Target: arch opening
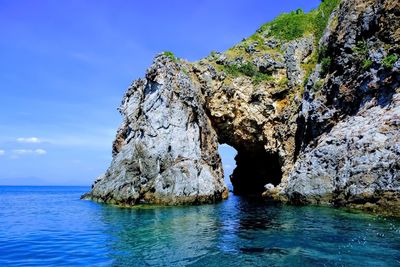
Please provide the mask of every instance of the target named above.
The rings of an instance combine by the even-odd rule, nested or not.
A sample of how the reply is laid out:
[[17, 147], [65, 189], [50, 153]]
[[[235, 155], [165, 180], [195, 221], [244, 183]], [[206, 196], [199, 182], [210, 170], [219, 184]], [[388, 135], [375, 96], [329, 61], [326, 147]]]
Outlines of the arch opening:
[[253, 148], [250, 150], [242, 149], [238, 149], [238, 153], [235, 157], [236, 167], [230, 177], [235, 195], [251, 196], [261, 196], [265, 189], [265, 185], [270, 184], [277, 186], [281, 181], [282, 176], [281, 165], [279, 161], [279, 157], [277, 153], [269, 153], [263, 147], [259, 148]]
[[230, 178], [231, 174], [232, 176], [233, 171], [236, 167], [235, 157], [237, 154], [237, 150], [231, 146], [230, 146], [226, 144], [219, 144], [218, 150], [221, 158], [224, 171], [224, 177], [225, 183], [231, 193], [233, 191], [233, 187]]

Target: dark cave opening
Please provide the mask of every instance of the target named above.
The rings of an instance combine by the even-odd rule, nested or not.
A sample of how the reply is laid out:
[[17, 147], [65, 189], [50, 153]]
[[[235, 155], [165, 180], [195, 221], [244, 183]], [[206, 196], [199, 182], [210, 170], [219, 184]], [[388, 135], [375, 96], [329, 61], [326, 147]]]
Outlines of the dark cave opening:
[[230, 177], [233, 187], [233, 192], [235, 195], [250, 196], [260, 196], [265, 191], [264, 186], [269, 183], [275, 186], [281, 182], [282, 175], [281, 166], [279, 161], [279, 157], [277, 153], [267, 153], [263, 147], [249, 150], [243, 149], [238, 149], [238, 152], [235, 158], [236, 163], [236, 167]]

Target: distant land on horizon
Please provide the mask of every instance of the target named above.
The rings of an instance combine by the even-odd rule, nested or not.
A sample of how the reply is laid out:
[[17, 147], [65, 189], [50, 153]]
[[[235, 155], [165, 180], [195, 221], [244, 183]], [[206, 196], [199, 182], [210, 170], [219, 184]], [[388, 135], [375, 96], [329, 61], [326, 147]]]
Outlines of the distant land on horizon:
[[0, 178], [0, 186], [86, 186], [90, 187], [90, 184], [74, 184], [62, 183], [50, 182], [44, 179], [36, 177], [21, 177], [19, 178]]

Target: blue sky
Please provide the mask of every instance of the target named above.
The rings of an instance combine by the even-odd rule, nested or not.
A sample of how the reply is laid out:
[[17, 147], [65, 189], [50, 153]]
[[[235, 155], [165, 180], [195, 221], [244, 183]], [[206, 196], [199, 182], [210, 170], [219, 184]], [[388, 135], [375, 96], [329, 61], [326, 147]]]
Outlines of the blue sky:
[[[121, 119], [117, 109], [125, 90], [133, 80], [142, 76], [156, 54], [162, 51], [173, 51], [177, 56], [191, 60], [197, 60], [208, 55], [212, 50], [223, 51], [251, 34], [261, 25], [281, 13], [301, 8], [307, 11], [319, 5], [319, 0], [286, 0], [282, 1], [260, 0], [223, 0], [173, 1], [83, 0], [36, 0], [0, 0], [0, 178], [0, 184], [17, 185], [88, 185], [109, 166], [111, 158], [111, 144]], [[227, 173], [234, 167], [234, 151], [223, 145], [220, 149]]]

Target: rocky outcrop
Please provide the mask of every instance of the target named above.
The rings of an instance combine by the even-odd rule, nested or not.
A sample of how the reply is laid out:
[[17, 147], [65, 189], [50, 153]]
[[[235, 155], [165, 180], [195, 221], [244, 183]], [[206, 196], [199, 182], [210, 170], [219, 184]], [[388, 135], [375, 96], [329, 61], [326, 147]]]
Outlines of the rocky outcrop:
[[217, 151], [217, 136], [203, 108], [204, 104], [204, 98], [200, 93], [197, 86], [186, 73], [183, 65], [177, 63], [167, 56], [159, 55], [155, 60], [151, 68], [147, 71], [146, 78], [135, 81], [126, 93], [121, 105], [120, 111], [124, 118], [113, 145], [113, 159], [108, 171], [95, 182], [91, 192], [86, 194], [83, 198], [121, 205], [134, 205], [138, 203], [181, 204], [190, 203], [210, 203], [227, 197], [227, 189], [224, 183], [220, 157]]
[[[382, 199], [378, 196], [384, 192], [398, 194], [400, 190], [400, 130], [400, 94], [395, 94], [390, 104], [386, 106], [380, 106], [377, 99], [372, 99], [366, 103], [356, 115], [350, 116], [336, 124], [329, 133], [325, 133], [319, 138], [318, 143], [315, 147], [307, 147], [296, 163], [293, 170], [289, 176], [286, 191], [290, 201], [294, 203], [304, 203], [346, 205], [352, 206], [366, 203], [379, 205]], [[393, 205], [394, 211], [399, 212], [399, 199], [394, 199]], [[389, 194], [391, 199], [393, 194]]]
[[399, 52], [400, 4], [396, 1], [362, 1], [350, 0], [343, 2], [340, 9], [332, 17], [330, 25], [320, 43], [323, 58], [331, 64], [327, 66], [319, 66], [307, 85], [299, 119], [304, 126], [301, 154], [288, 178], [288, 184], [284, 191], [291, 203], [320, 203], [354, 207], [400, 215], [399, 197], [400, 183], [400, 73], [394, 62], [387, 64], [389, 58], [398, 58]]
[[[238, 151], [236, 158], [237, 166], [231, 177], [235, 195], [262, 195], [269, 199], [297, 204], [324, 204], [346, 206], [400, 215], [399, 205], [400, 185], [399, 168], [400, 156], [400, 88], [400, 3], [395, 0], [343, 0], [338, 8], [332, 12], [338, 0], [326, 0], [303, 21], [305, 14], [299, 11], [293, 12], [261, 27], [255, 34], [223, 53], [212, 53], [209, 57], [193, 63], [175, 58], [170, 52], [158, 56], [144, 78], [134, 82], [125, 95], [120, 110], [124, 118], [113, 145], [113, 160], [108, 171], [95, 182], [92, 191], [84, 197], [106, 202], [132, 205], [140, 202], [171, 204], [213, 202], [227, 197], [217, 145], [224, 143], [231, 145]], [[319, 30], [328, 19], [329, 23], [324, 32]], [[310, 21], [315, 21], [313, 25], [306, 25]]]

